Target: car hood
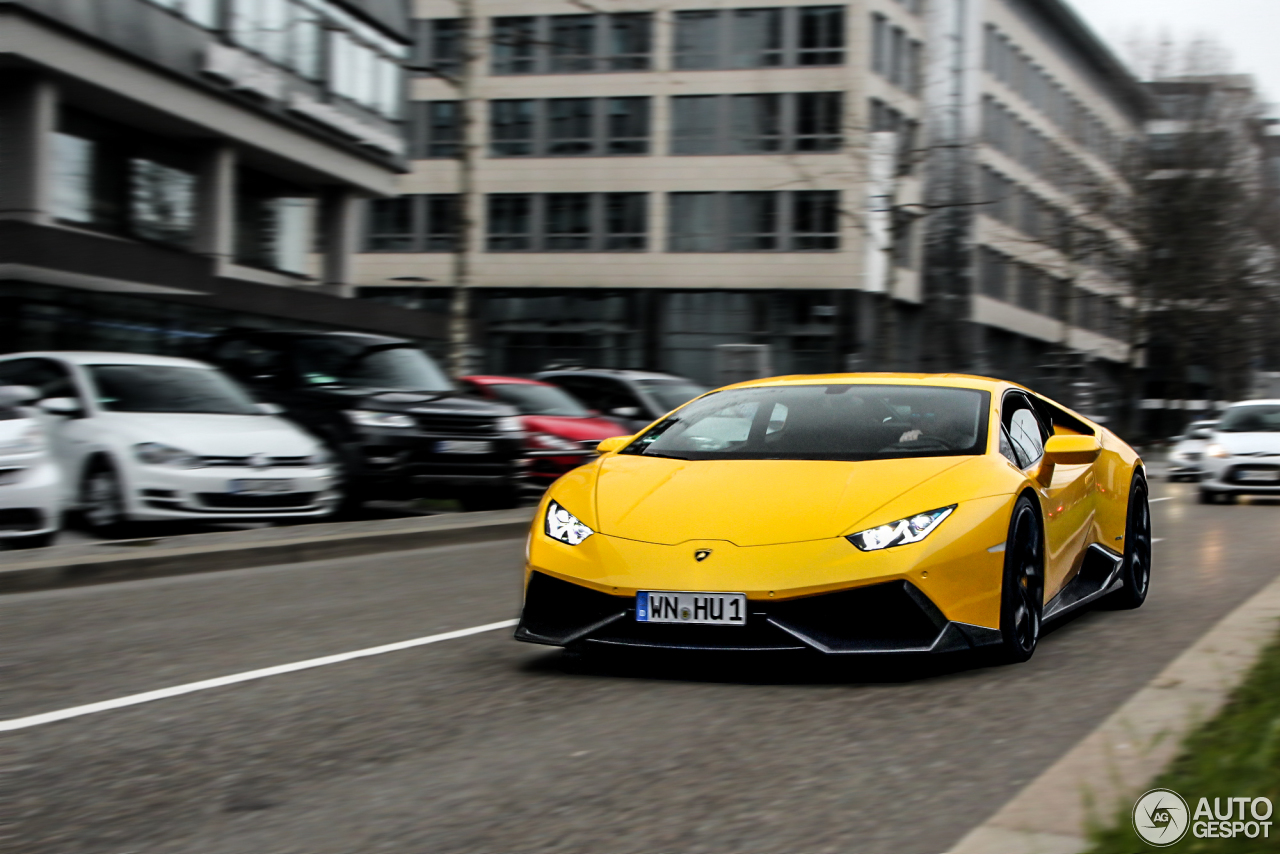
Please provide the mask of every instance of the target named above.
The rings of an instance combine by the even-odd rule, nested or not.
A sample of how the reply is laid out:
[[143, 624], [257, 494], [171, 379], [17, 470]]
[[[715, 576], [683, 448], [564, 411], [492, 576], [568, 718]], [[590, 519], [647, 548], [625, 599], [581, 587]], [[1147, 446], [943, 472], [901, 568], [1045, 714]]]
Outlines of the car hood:
[[107, 412], [93, 418], [108, 432], [129, 445], [146, 442], [156, 442], [174, 446], [201, 456], [246, 456], [259, 453], [275, 456], [304, 456], [314, 453], [319, 446], [317, 441], [294, 424], [280, 418], [264, 415], [222, 415], [187, 413], [135, 413]]
[[524, 415], [522, 420], [527, 430], [546, 433], [571, 440], [582, 441], [600, 440], [627, 434], [615, 422], [606, 419], [591, 417], [567, 417], [532, 415]]
[[[690, 461], [614, 454], [602, 460], [595, 480], [595, 519], [598, 532], [626, 539], [670, 545], [693, 540], [725, 540], [742, 547], [836, 538], [882, 506], [963, 463], [972, 457], [939, 457], [851, 462], [774, 460]], [[938, 506], [956, 502], [953, 495]], [[918, 512], [933, 508], [923, 506], [907, 512]]]
[[1221, 445], [1230, 453], [1234, 455], [1259, 454], [1280, 454], [1280, 432], [1224, 433], [1214, 432], [1213, 441]]

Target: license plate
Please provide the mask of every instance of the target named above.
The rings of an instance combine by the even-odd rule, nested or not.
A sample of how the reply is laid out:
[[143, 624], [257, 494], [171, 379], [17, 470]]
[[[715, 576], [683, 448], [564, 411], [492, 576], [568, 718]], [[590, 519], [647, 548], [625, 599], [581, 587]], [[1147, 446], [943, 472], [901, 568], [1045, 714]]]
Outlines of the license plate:
[[239, 495], [268, 495], [295, 492], [294, 481], [285, 479], [238, 479], [229, 481], [228, 488], [229, 493]]
[[1237, 479], [1241, 481], [1260, 482], [1275, 482], [1280, 479], [1280, 472], [1276, 471], [1258, 470], [1244, 470], [1237, 472]]
[[637, 621], [646, 622], [746, 626], [747, 600], [745, 594], [735, 593], [671, 592], [667, 591], [639, 591], [637, 595], [636, 608]]
[[436, 452], [444, 454], [487, 454], [492, 452], [492, 443], [488, 441], [466, 440], [441, 440], [436, 443]]

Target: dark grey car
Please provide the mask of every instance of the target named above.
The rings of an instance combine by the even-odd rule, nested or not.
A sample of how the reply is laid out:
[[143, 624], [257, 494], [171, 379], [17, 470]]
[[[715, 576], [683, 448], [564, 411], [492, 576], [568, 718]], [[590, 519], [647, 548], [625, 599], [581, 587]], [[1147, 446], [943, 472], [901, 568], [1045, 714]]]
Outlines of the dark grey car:
[[596, 369], [556, 369], [535, 374], [535, 378], [564, 388], [590, 408], [616, 421], [629, 432], [634, 433], [676, 408], [707, 391], [705, 387], [688, 379], [663, 373], [628, 370]]

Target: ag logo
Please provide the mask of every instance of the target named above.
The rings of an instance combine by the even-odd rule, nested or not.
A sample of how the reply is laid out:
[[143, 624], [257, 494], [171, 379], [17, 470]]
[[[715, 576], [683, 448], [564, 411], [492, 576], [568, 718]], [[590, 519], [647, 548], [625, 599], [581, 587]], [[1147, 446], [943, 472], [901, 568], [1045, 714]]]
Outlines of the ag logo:
[[1145, 842], [1156, 847], [1166, 847], [1175, 844], [1185, 836], [1190, 826], [1190, 814], [1185, 800], [1173, 790], [1158, 788], [1149, 791], [1140, 797], [1133, 808], [1132, 821], [1136, 833]]
[[694, 553], [695, 560], [699, 562], [703, 561], [712, 554], [712, 550], [708, 549], [697, 549]]

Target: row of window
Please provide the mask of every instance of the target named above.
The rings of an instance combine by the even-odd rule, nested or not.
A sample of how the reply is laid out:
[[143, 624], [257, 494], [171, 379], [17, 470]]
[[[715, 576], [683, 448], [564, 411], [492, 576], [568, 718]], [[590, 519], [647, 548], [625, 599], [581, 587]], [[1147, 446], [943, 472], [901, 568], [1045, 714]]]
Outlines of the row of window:
[[1005, 154], [1048, 182], [1065, 190], [1070, 190], [1072, 182], [1079, 174], [1080, 164], [1057, 144], [1032, 127], [1004, 105], [990, 96], [984, 96], [982, 108], [982, 140]]
[[1066, 320], [1073, 325], [1117, 340], [1128, 341], [1129, 311], [1117, 297], [1100, 295], [1057, 279], [1038, 267], [1021, 262], [988, 247], [980, 247], [978, 261], [979, 290], [983, 295], [1061, 320]]
[[923, 80], [923, 43], [910, 38], [903, 28], [890, 23], [884, 15], [875, 12], [872, 17], [872, 70], [896, 86], [911, 94], [920, 94]]
[[[843, 6], [810, 6], [802, 7], [677, 11], [674, 16], [673, 66], [678, 69], [726, 69], [841, 65], [845, 59], [845, 15]], [[492, 74], [500, 75], [650, 70], [652, 66], [654, 16], [647, 12], [495, 17], [492, 21]], [[462, 34], [458, 19], [426, 19], [415, 22], [415, 63], [445, 76], [458, 68]]]
[[[699, 192], [667, 194], [668, 220], [667, 252], [777, 252], [828, 251], [840, 249], [839, 191], [745, 192]], [[649, 247], [649, 193], [502, 193], [486, 197], [486, 249], [491, 252], [615, 252], [646, 251]], [[458, 218], [457, 195], [407, 195], [370, 202], [366, 250], [377, 252], [445, 252], [454, 250]]]
[[1118, 136], [1070, 94], [1043, 69], [1034, 63], [1006, 36], [988, 24], [985, 39], [985, 66], [987, 71], [1020, 95], [1054, 122], [1078, 143], [1105, 161], [1113, 163], [1118, 161], [1123, 147]]
[[[672, 155], [837, 152], [843, 145], [843, 92], [811, 92], [734, 95], [673, 96], [670, 149]], [[650, 97], [615, 97], [611, 98], [504, 99], [490, 101], [489, 151], [494, 157], [644, 155], [650, 153]], [[411, 104], [410, 156], [415, 158], [456, 157], [461, 133], [461, 111], [457, 101], [430, 101]], [[894, 124], [895, 131], [906, 127], [899, 113], [895, 123], [874, 110], [873, 122]]]

